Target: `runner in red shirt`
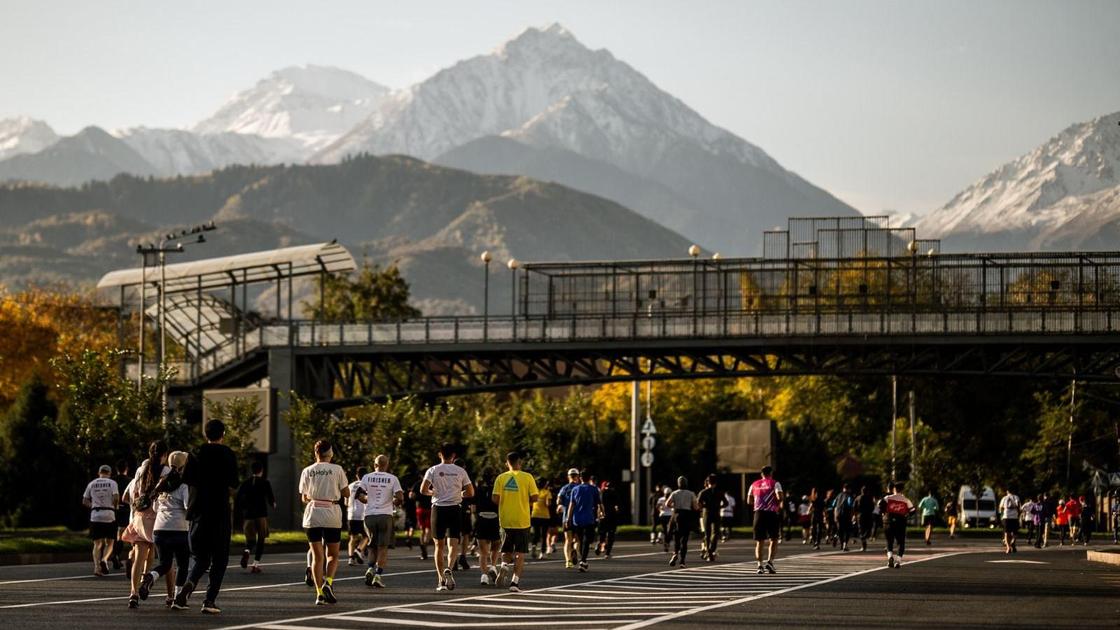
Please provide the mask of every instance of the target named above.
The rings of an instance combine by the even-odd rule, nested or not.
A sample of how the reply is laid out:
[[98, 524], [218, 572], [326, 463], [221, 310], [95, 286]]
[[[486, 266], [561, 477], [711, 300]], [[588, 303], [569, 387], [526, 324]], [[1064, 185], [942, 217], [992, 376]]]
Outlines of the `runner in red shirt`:
[[1065, 505], [1065, 509], [1070, 537], [1071, 543], [1075, 545], [1081, 535], [1080, 528], [1080, 518], [1082, 511], [1082, 504], [1072, 495], [1068, 495]]
[[[780, 531], [780, 511], [784, 501], [784, 494], [781, 484], [772, 478], [772, 466], [764, 466], [761, 470], [762, 478], [752, 483], [747, 499], [754, 512], [753, 525], [755, 543], [755, 554], [758, 574], [776, 573], [773, 563]], [[762, 562], [762, 547], [764, 542], [768, 542], [768, 552], [766, 562]]]
[[[913, 504], [902, 492], [902, 482], [892, 482], [891, 487], [892, 493], [880, 500], [879, 506], [883, 519], [887, 542], [887, 552], [888, 566], [892, 568], [900, 568], [905, 551], [907, 523], [908, 517], [915, 509]], [[896, 543], [898, 548], [897, 554], [893, 551]]]

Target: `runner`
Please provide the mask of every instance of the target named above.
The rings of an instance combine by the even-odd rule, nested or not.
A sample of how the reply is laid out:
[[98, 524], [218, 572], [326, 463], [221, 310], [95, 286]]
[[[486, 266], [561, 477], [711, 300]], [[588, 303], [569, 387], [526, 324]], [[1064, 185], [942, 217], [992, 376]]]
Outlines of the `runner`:
[[1067, 533], [1069, 529], [1069, 519], [1067, 509], [1067, 504], [1058, 495], [1054, 515], [1054, 525], [1058, 531], [1059, 541], [1059, 546], [1064, 546]]
[[1032, 545], [1036, 532], [1035, 524], [1032, 519], [1032, 515], [1036, 508], [1036, 505], [1033, 497], [1027, 495], [1020, 508], [1019, 513], [1019, 518], [1021, 526], [1025, 525], [1027, 530], [1026, 535], [1028, 545]]
[[1090, 545], [1089, 544], [1096, 525], [1094, 504], [1084, 496], [1079, 497], [1080, 511], [1080, 519], [1079, 526], [1080, 540], [1086, 546]]
[[[115, 514], [117, 531], [113, 546], [112, 557], [112, 565], [114, 570], [119, 570], [122, 565], [120, 558], [121, 553], [126, 543], [121, 538], [129, 522], [131, 514], [131, 507], [123, 501], [118, 501]], [[129, 463], [124, 460], [119, 460], [116, 464], [116, 475], [112, 478], [117, 484], [119, 495], [123, 498], [124, 490], [131, 480]], [[131, 574], [132, 550], [130, 545], [126, 558], [126, 574]]]
[[451, 566], [457, 558], [462, 523], [461, 504], [464, 497], [468, 498], [474, 496], [474, 490], [466, 471], [456, 464], [457, 450], [452, 444], [443, 444], [439, 450], [440, 464], [431, 467], [425, 473], [420, 487], [421, 494], [432, 498], [431, 524], [436, 543], [435, 554], [435, 566], [437, 574], [437, 592], [449, 591], [455, 589], [455, 581], [452, 575]]
[[[491, 498], [498, 506], [499, 520], [502, 531], [502, 562], [496, 583], [500, 586], [510, 572], [509, 562], [513, 562], [509, 592], [520, 592], [520, 582], [524, 566], [524, 557], [529, 547], [530, 505], [538, 498], [538, 491], [533, 476], [521, 470], [521, 455], [516, 452], [509, 452], [507, 456], [507, 471], [496, 478]], [[570, 517], [570, 511], [565, 513]]]
[[[338, 602], [333, 592], [333, 583], [339, 560], [339, 552], [343, 516], [339, 501], [349, 497], [349, 488], [344, 470], [336, 464], [331, 463], [333, 452], [331, 442], [320, 439], [314, 446], [315, 462], [302, 470], [299, 482], [299, 491], [305, 507], [302, 522], [312, 555], [312, 575], [316, 590], [316, 605], [334, 604]], [[324, 569], [324, 557], [327, 563]]]
[[182, 483], [181, 476], [189, 455], [182, 451], [174, 451], [168, 457], [168, 464], [171, 470], [156, 485], [156, 515], [153, 540], [158, 551], [159, 565], [142, 576], [138, 593], [140, 600], [147, 600], [156, 579], [166, 575], [167, 587], [166, 607], [170, 608], [174, 602], [175, 586], [182, 587], [188, 577], [190, 553], [189, 544], [189, 522], [186, 516], [189, 496], [188, 487]]
[[[540, 477], [537, 481], [539, 491], [537, 500], [533, 503], [531, 511], [532, 542], [531, 557], [538, 560], [542, 558], [548, 549], [549, 541], [549, 530], [551, 526], [551, 516], [550, 507], [552, 500], [551, 483]], [[480, 547], [483, 539], [479, 538]]]
[[364, 510], [367, 503], [361, 499], [361, 495], [364, 491], [362, 481], [369, 471], [365, 466], [359, 466], [356, 471], [355, 480], [348, 485], [349, 496], [347, 514], [348, 528], [348, 566], [359, 566], [366, 563], [366, 549], [369, 542], [366, 536], [366, 527], [364, 523]]
[[809, 544], [811, 537], [812, 522], [811, 517], [811, 506], [808, 495], [803, 495], [798, 506], [798, 521], [802, 529], [802, 544]]
[[404, 514], [405, 542], [408, 549], [412, 550], [414, 533], [417, 528], [416, 510], [417, 506], [416, 500], [411, 490], [414, 486], [413, 478], [411, 474], [404, 474], [401, 478], [402, 487], [409, 487], [410, 491], [405, 494], [404, 500], [402, 506], [402, 510]]
[[[471, 546], [471, 542], [473, 538], [472, 509], [477, 493], [476, 491], [474, 496], [468, 497], [464, 497], [460, 505], [461, 521], [459, 548], [459, 553], [458, 557], [452, 564], [452, 571], [469, 571], [471, 568], [467, 559], [467, 553]], [[468, 464], [461, 459], [456, 462], [463, 470], [468, 470]]]
[[1045, 526], [1044, 516], [1045, 512], [1045, 499], [1043, 495], [1037, 495], [1032, 503], [1032, 507], [1028, 516], [1032, 524], [1034, 531], [1034, 536], [1027, 543], [1032, 544], [1037, 548], [1041, 548], [1043, 541], [1043, 534]]
[[854, 500], [850, 494], [848, 484], [844, 483], [835, 498], [834, 517], [836, 525], [836, 535], [841, 547], [841, 551], [848, 551], [848, 543], [850, 538], [854, 508]]
[[809, 495], [810, 515], [810, 541], [814, 550], [819, 550], [824, 533], [825, 525], [825, 513], [824, 501], [818, 492], [817, 488], [812, 488]]
[[[753, 524], [755, 543], [755, 556], [758, 574], [768, 573], [772, 574], [776, 572], [773, 562], [776, 555], [779, 521], [778, 511], [783, 502], [784, 494], [781, 484], [772, 478], [773, 470], [768, 464], [761, 469], [761, 478], [752, 483], [747, 499], [754, 512]], [[765, 564], [762, 559], [762, 548], [764, 543], [768, 543], [768, 551]]]
[[613, 547], [616, 538], [617, 528], [622, 518], [622, 514], [619, 495], [609, 480], [604, 480], [601, 484], [600, 490], [602, 499], [603, 511], [603, 517], [599, 525], [600, 537], [599, 549], [596, 550], [596, 555], [604, 554], [605, 559], [611, 559]]
[[[479, 566], [481, 573], [480, 583], [484, 586], [496, 585], [498, 576], [498, 566], [501, 560], [501, 536], [497, 503], [493, 499], [493, 487], [487, 480], [490, 475], [478, 479], [473, 507], [475, 517], [474, 530], [479, 550]], [[544, 532], [547, 537], [547, 524]], [[538, 499], [534, 506], [540, 504]]]
[[1067, 500], [1065, 506], [1066, 509], [1067, 525], [1069, 532], [1071, 545], [1075, 545], [1081, 538], [1080, 518], [1083, 510], [1081, 502], [1071, 494], [1067, 496]]
[[585, 470], [580, 477], [585, 481], [571, 490], [569, 502], [565, 509], [566, 523], [573, 532], [578, 544], [578, 570], [583, 573], [589, 570], [587, 559], [591, 544], [595, 537], [597, 524], [602, 514], [602, 505], [601, 494], [591, 481], [590, 475]]
[[736, 504], [736, 500], [732, 495], [730, 491], [724, 492], [724, 498], [726, 502], [724, 506], [721, 510], [721, 523], [722, 527], [721, 536], [721, 542], [725, 543], [730, 539], [732, 532], [732, 528], [734, 524], [734, 517]]
[[565, 568], [571, 569], [576, 567], [575, 561], [576, 553], [576, 538], [569, 525], [569, 521], [565, 512], [567, 506], [570, 502], [570, 492], [581, 483], [578, 469], [572, 467], [568, 472], [568, 483], [563, 486], [557, 494], [557, 508], [560, 516], [564, 538], [564, 546]]
[[107, 465], [100, 465], [97, 478], [89, 482], [83, 493], [82, 504], [90, 511], [89, 520], [89, 536], [92, 541], [92, 556], [95, 576], [101, 577], [108, 574], [108, 562], [113, 552], [115, 540], [117, 536], [116, 515], [121, 495], [116, 481], [110, 478], [113, 469]]
[[394, 509], [404, 503], [404, 493], [399, 479], [388, 471], [390, 461], [387, 455], [381, 454], [374, 459], [374, 471], [362, 476], [355, 491], [359, 493], [359, 502], [364, 503], [364, 526], [367, 538], [368, 567], [365, 576], [365, 585], [384, 589], [383, 575], [388, 563], [388, 552], [394, 541]]
[[867, 551], [867, 543], [873, 532], [875, 519], [875, 510], [876, 502], [867, 486], [863, 486], [859, 495], [856, 500], [855, 510], [858, 521], [861, 552]]
[[201, 612], [208, 614], [221, 614], [216, 602], [228, 563], [231, 528], [230, 492], [238, 486], [237, 460], [232, 450], [222, 444], [225, 433], [225, 424], [215, 419], [206, 423], [204, 432], [207, 442], [189, 459], [182, 478], [192, 488], [192, 498], [187, 517], [191, 520], [190, 532], [191, 566], [188, 579], [176, 595], [172, 608], [177, 609], [186, 608], [190, 596], [204, 573], [209, 572], [209, 581]]
[[921, 499], [917, 507], [920, 513], [921, 521], [921, 525], [924, 529], [924, 540], [926, 545], [932, 545], [932, 532], [937, 513], [940, 507], [938, 501], [934, 498], [932, 489], [930, 489], [925, 497]]
[[959, 510], [956, 498], [951, 496], [946, 499], [944, 511], [949, 532], [949, 538], [954, 539], [958, 522]]
[[673, 491], [667, 499], [666, 506], [673, 511], [672, 520], [675, 526], [674, 547], [674, 553], [670, 560], [669, 565], [685, 568], [689, 538], [698, 520], [698, 502], [695, 493], [688, 489], [688, 479], [681, 475], [677, 480], [677, 490]]
[[670, 530], [672, 523], [673, 510], [668, 501], [669, 497], [673, 491], [666, 485], [662, 491], [663, 496], [659, 498], [656, 504], [657, 516], [657, 525], [659, 529], [658, 540], [663, 541], [665, 553], [669, 552]]
[[701, 530], [703, 534], [701, 559], [712, 563], [718, 556], [717, 550], [720, 539], [719, 532], [721, 511], [726, 505], [725, 493], [719, 489], [717, 476], [711, 473], [706, 479], [704, 488], [696, 498], [701, 511]]
[[154, 538], [156, 487], [162, 476], [168, 456], [168, 447], [161, 441], [153, 441], [149, 446], [149, 457], [138, 468], [129, 499], [133, 508], [132, 516], [123, 537], [136, 548], [135, 558], [130, 576], [130, 595], [127, 606], [131, 609], [139, 608], [139, 589], [143, 574], [154, 566], [155, 557]]
[[[902, 494], [902, 482], [893, 482], [890, 489], [892, 493], [884, 497], [879, 503], [880, 511], [883, 516], [884, 526], [887, 542], [887, 549], [888, 567], [900, 569], [905, 550], [907, 522], [910, 514], [915, 511], [913, 504], [909, 499]], [[897, 543], [898, 550], [897, 554], [893, 551]]]
[[[243, 550], [240, 564], [241, 568], [250, 568], [251, 573], [256, 574], [261, 572], [260, 562], [262, 558], [266, 539], [269, 535], [268, 508], [276, 509], [277, 505], [271, 484], [264, 474], [264, 465], [259, 461], [254, 461], [251, 466], [252, 475], [239, 487], [236, 502], [243, 516], [243, 531], [246, 543]], [[248, 567], [251, 553], [253, 560], [251, 567]]]
[[423, 482], [422, 477], [413, 484], [408, 495], [415, 503], [415, 515], [416, 527], [420, 529], [420, 535], [419, 542], [420, 552], [419, 559], [428, 561], [427, 545], [432, 542], [431, 535], [431, 508], [432, 500], [431, 496], [423, 494], [421, 490]]
[[647, 500], [648, 513], [651, 522], [650, 539], [650, 544], [656, 544], [662, 540], [661, 536], [662, 530], [660, 523], [660, 507], [663, 499], [668, 494], [663, 492], [663, 488], [661, 484], [655, 484], [651, 490]]
[[829, 488], [825, 494], [823, 501], [824, 533], [826, 542], [830, 543], [834, 547], [836, 547], [838, 539], [836, 535], [835, 508], [835, 491]]
[[1020, 517], [1020, 500], [1018, 496], [1012, 493], [1011, 489], [1007, 488], [999, 504], [999, 510], [1004, 532], [1003, 540], [1005, 548], [1005, 553], [1009, 553], [1017, 552], [1016, 541], [1016, 535], [1019, 529]]

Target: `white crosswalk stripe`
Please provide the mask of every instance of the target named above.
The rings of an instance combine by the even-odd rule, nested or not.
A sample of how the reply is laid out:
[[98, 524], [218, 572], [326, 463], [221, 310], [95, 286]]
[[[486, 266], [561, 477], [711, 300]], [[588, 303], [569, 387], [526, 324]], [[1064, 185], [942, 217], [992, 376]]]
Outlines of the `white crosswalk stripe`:
[[258, 627], [286, 630], [337, 628], [358, 630], [373, 625], [446, 628], [490, 627], [500, 623], [503, 630], [520, 628], [565, 627], [581, 630], [604, 628], [631, 630], [702, 611], [732, 605], [884, 569], [881, 556], [829, 554], [791, 557], [777, 562], [778, 574], [757, 575], [754, 562], [710, 565], [531, 590], [520, 593], [497, 593], [438, 601], [430, 601], [288, 621]]

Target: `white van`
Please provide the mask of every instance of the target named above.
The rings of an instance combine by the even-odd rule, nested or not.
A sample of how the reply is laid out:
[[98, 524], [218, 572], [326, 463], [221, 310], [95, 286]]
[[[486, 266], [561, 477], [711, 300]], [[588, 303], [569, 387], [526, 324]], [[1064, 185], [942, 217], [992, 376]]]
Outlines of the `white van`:
[[958, 502], [960, 512], [959, 521], [964, 528], [987, 526], [991, 528], [995, 527], [998, 522], [996, 495], [991, 487], [985, 485], [978, 499], [971, 486], [963, 485], [959, 489]]

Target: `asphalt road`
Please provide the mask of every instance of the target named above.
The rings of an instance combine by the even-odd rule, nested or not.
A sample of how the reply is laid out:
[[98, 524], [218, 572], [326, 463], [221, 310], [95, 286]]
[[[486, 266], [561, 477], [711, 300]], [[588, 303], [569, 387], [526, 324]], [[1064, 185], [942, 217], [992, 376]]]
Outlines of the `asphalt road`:
[[435, 593], [435, 572], [405, 549], [394, 549], [384, 591], [365, 588], [359, 568], [341, 567], [336, 589], [340, 604], [316, 608], [313, 590], [303, 584], [303, 554], [287, 554], [265, 558], [265, 572], [253, 576], [233, 563], [219, 601], [224, 613], [217, 618], [200, 614], [201, 596], [194, 595], [191, 611], [169, 611], [164, 608], [161, 584], [139, 610], [126, 609], [127, 584], [121, 575], [93, 578], [84, 563], [0, 568], [0, 618], [8, 630], [31, 628], [151, 628], [169, 624], [173, 627], [347, 628], [400, 627], [605, 628], [678, 627], [733, 628], [748, 624], [766, 627], [957, 627], [1078, 628], [1120, 625], [1120, 567], [1086, 562], [1084, 548], [1024, 549], [1016, 555], [1004, 555], [993, 541], [939, 541], [932, 547], [914, 545], [901, 569], [887, 569], [880, 543], [866, 553], [825, 551], [814, 553], [796, 542], [781, 545], [776, 575], [756, 576], [748, 541], [733, 541], [722, 548], [718, 563], [700, 563], [695, 543], [686, 569], [668, 567], [666, 553], [643, 542], [623, 542], [616, 546], [614, 559], [593, 561], [587, 575], [565, 569], [559, 559], [531, 562], [522, 583], [525, 593], [515, 594], [478, 585], [478, 570], [457, 574], [458, 588], [450, 593]]

